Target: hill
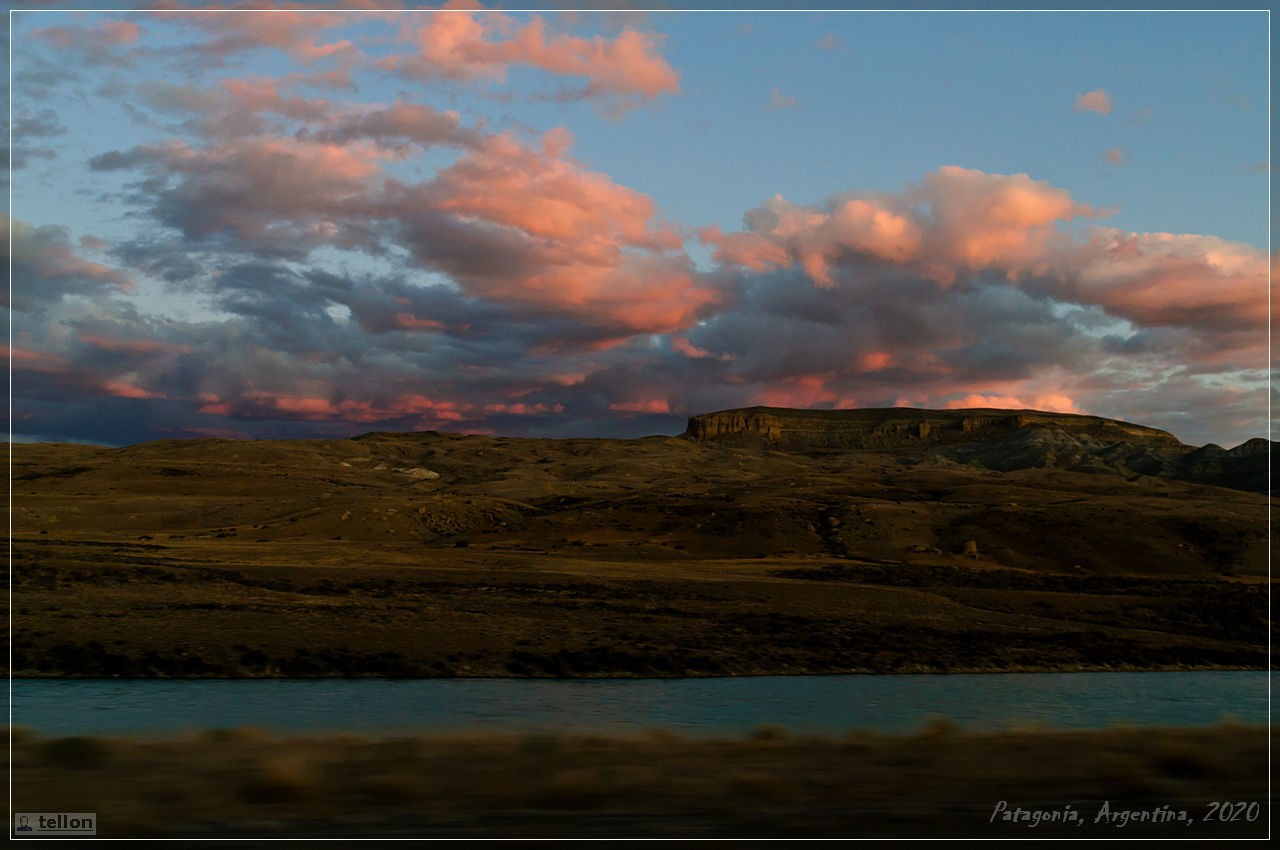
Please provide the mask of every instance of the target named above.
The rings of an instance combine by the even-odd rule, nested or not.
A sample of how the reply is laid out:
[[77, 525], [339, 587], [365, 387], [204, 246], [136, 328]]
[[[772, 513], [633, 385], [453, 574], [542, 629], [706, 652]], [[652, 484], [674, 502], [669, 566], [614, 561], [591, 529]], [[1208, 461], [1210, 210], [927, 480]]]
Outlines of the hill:
[[[758, 409], [695, 417], [686, 436], [631, 440], [523, 439], [441, 433], [374, 433], [347, 440], [161, 441], [120, 448], [46, 444], [13, 446], [14, 656], [18, 673], [105, 675], [680, 675], [877, 671], [1258, 666], [1266, 658], [1267, 495], [1163, 473], [1213, 461], [1235, 485], [1266, 480], [1265, 453], [1186, 448], [1164, 432], [1106, 420], [1024, 411], [785, 411]], [[1152, 474], [1135, 468], [1156, 455], [1173, 459]]]

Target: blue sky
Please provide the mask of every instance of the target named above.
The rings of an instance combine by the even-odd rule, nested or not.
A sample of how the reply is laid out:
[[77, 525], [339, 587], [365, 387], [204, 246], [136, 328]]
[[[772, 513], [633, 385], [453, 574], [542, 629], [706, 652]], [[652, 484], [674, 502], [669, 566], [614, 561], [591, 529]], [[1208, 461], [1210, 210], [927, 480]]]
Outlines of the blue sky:
[[[1169, 429], [1186, 441], [1236, 443], [1266, 431], [1265, 305], [1268, 226], [1267, 14], [1263, 13], [743, 12], [489, 13], [482, 9], [298, 17], [292, 13], [136, 13], [20, 12], [13, 15], [14, 429], [22, 437], [124, 443], [161, 436], [315, 436], [422, 427], [537, 435], [678, 433], [686, 416], [735, 405], [1040, 407], [1124, 418]], [[476, 22], [460, 48], [432, 20], [444, 15]]]

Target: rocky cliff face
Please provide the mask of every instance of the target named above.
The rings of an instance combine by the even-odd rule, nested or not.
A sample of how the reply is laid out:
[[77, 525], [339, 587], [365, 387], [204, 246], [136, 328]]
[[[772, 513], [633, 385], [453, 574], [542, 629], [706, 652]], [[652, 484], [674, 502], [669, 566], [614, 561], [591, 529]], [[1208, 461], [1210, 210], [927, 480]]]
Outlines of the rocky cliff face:
[[1047, 427], [1100, 440], [1159, 446], [1180, 446], [1179, 442], [1169, 433], [1152, 428], [1098, 417], [1025, 410], [972, 409], [964, 410], [935, 410], [904, 408], [881, 408], [846, 410], [800, 410], [758, 407], [717, 412], [690, 418], [685, 436], [697, 440], [762, 441], [784, 448], [900, 448], [949, 444], [1001, 437], [1022, 429]]
[[927, 460], [966, 464], [1000, 471], [1039, 468], [1161, 477], [1259, 492], [1267, 490], [1267, 440], [1257, 439], [1229, 451], [1213, 444], [1199, 448], [1182, 445], [1173, 435], [1158, 429], [1099, 417], [1028, 410], [971, 409], [967, 410], [935, 410], [904, 408], [841, 410], [798, 410], [759, 407], [706, 414], [690, 418], [684, 437], [695, 440], [799, 452], [861, 450], [883, 451]]

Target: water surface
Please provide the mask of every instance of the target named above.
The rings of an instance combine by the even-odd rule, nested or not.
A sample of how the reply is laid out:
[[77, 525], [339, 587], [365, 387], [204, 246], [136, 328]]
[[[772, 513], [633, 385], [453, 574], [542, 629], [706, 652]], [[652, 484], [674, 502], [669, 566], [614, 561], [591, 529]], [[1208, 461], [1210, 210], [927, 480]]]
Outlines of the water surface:
[[661, 727], [684, 734], [740, 734], [766, 723], [798, 732], [834, 734], [858, 728], [887, 732], [911, 731], [938, 715], [978, 731], [1032, 726], [1091, 730], [1115, 725], [1192, 726], [1212, 724], [1228, 716], [1247, 723], [1267, 723], [1268, 673], [1261, 671], [1198, 672], [784, 676], [683, 679], [548, 680], [493, 679], [13, 680], [12, 721], [47, 734], [164, 733], [196, 728], [258, 726], [281, 732], [353, 731], [368, 734], [478, 730], [626, 733]]

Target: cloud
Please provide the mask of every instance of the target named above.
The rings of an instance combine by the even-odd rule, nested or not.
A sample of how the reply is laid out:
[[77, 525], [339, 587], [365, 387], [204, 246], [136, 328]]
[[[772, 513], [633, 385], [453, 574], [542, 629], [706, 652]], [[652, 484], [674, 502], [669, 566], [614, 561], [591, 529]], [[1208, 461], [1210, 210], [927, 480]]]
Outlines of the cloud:
[[785, 97], [781, 95], [779, 88], [776, 87], [771, 90], [770, 102], [764, 107], [768, 111], [779, 109], [795, 107], [797, 102], [795, 97]]
[[148, 189], [152, 213], [162, 223], [193, 239], [205, 239], [224, 233], [263, 245], [276, 240], [301, 248], [323, 244], [351, 245], [372, 244], [357, 218], [370, 191], [370, 181], [380, 174], [377, 151], [290, 137], [263, 136], [219, 142], [201, 149], [176, 140], [157, 145], [142, 145], [125, 152], [112, 152], [92, 158], [89, 163], [94, 170], [141, 169], [153, 175]]
[[66, 134], [67, 128], [56, 111], [49, 108], [43, 108], [33, 113], [22, 111], [15, 115], [12, 131], [16, 137], [51, 137]]
[[421, 264], [448, 273], [467, 293], [540, 311], [552, 310], [598, 324], [602, 342], [644, 332], [667, 332], [689, 325], [702, 310], [719, 299], [718, 293], [693, 271], [677, 231], [655, 220], [655, 206], [649, 197], [614, 182], [606, 175], [593, 173], [565, 155], [572, 138], [564, 130], [544, 134], [539, 147], [526, 146], [508, 134], [492, 136], [422, 186], [406, 187], [388, 203], [401, 225], [399, 240]]
[[832, 286], [831, 266], [847, 259], [868, 258], [909, 265], [919, 273], [946, 285], [967, 271], [998, 267], [1012, 276], [1036, 270], [1050, 257], [1049, 245], [1062, 238], [1058, 223], [1101, 214], [1085, 204], [1075, 202], [1069, 193], [1023, 174], [999, 175], [948, 165], [925, 176], [923, 183], [898, 195], [834, 196], [821, 207], [800, 207], [778, 196], [745, 215], [746, 233], [724, 234], [717, 229], [702, 230], [703, 241], [717, 246], [716, 260], [759, 270], [799, 263], [819, 285]]
[[1155, 109], [1149, 108], [1144, 108], [1131, 115], [1127, 122], [1130, 126], [1141, 126], [1147, 124], [1156, 113]]
[[[1133, 233], [1093, 222], [1108, 213], [1035, 176], [944, 166], [895, 192], [841, 191], [813, 204], [768, 197], [727, 230], [665, 220], [659, 200], [573, 156], [573, 137], [565, 129], [496, 131], [429, 98], [425, 81], [480, 87], [532, 72], [564, 81], [569, 91], [538, 96], [628, 109], [680, 91], [658, 36], [625, 28], [593, 39], [557, 32], [546, 21], [468, 7], [444, 16], [361, 16], [365, 32], [341, 30], [333, 13], [291, 9], [259, 28], [251, 15], [170, 16], [147, 28], [178, 28], [208, 66], [242, 64], [257, 50], [274, 76], [220, 72], [218, 82], [190, 86], [185, 76], [104, 79], [95, 91], [135, 110], [145, 143], [97, 153], [90, 166], [119, 179], [135, 232], [106, 242], [51, 225], [14, 224], [14, 417], [33, 434], [124, 442], [163, 436], [339, 436], [377, 429], [441, 428], [532, 435], [626, 435], [679, 430], [690, 413], [760, 403], [824, 406], [1025, 406], [1118, 416], [1224, 442], [1252, 435], [1263, 423], [1257, 387], [1265, 380], [1267, 256], [1250, 246], [1196, 234]], [[37, 50], [94, 56], [94, 39], [137, 69], [152, 35], [86, 28], [37, 38]], [[375, 64], [412, 82], [379, 102], [352, 102], [338, 87]], [[60, 115], [42, 102], [14, 115], [32, 138], [50, 138], [62, 130]], [[711, 262], [700, 268], [683, 248], [692, 233], [711, 249]], [[54, 69], [31, 58], [22, 68], [55, 80]], [[796, 105], [775, 88], [774, 107]], [[1084, 107], [1107, 114], [1109, 100]]]
[[1120, 166], [1127, 165], [1126, 157], [1127, 155], [1127, 149], [1118, 147], [1117, 148], [1109, 149], [1103, 152], [1103, 156], [1110, 164]]
[[678, 249], [681, 240], [673, 230], [654, 226], [655, 207], [650, 197], [619, 185], [605, 175], [590, 172], [565, 156], [573, 136], [561, 128], [544, 134], [540, 149], [525, 146], [508, 134], [490, 136], [475, 150], [441, 172], [431, 187], [439, 210], [480, 218], [519, 229], [533, 236], [552, 240], [598, 256], [601, 250], [607, 254], [600, 259], [613, 259], [622, 244], [650, 250]]
[[840, 42], [834, 34], [828, 33], [817, 44], [818, 49], [826, 51], [831, 51], [840, 47]]
[[1145, 326], [1156, 325], [1193, 327], [1209, 333], [1266, 327], [1269, 265], [1265, 253], [1245, 244], [1195, 234], [1132, 233], [1112, 228], [1092, 227], [1087, 240], [1063, 257], [1057, 270], [1061, 278], [1050, 289], [1060, 298], [1102, 306], [1108, 313]]
[[211, 37], [192, 46], [191, 51], [219, 63], [226, 63], [232, 55], [246, 51], [267, 48], [276, 50], [303, 64], [332, 60], [348, 65], [358, 60], [361, 54], [354, 43], [344, 38], [326, 41], [328, 31], [352, 23], [353, 19], [341, 13], [275, 7], [269, 11], [209, 11], [198, 14], [175, 12], [156, 12], [158, 19], [201, 31]]
[[1074, 400], [1064, 395], [1041, 395], [1026, 399], [1014, 396], [970, 394], [958, 399], [950, 399], [939, 406], [943, 409], [960, 409], [983, 408], [1038, 410], [1079, 414], [1087, 412], [1078, 407]]
[[12, 300], [4, 303], [16, 310], [42, 312], [68, 295], [103, 297], [113, 292], [126, 292], [134, 289], [134, 282], [127, 274], [106, 265], [84, 259], [74, 250], [67, 228], [53, 225], [34, 226], [29, 223], [3, 216], [4, 240], [8, 254], [10, 244], [13, 275], [11, 287]]
[[703, 230], [703, 241], [717, 246], [716, 260], [759, 270], [799, 263], [818, 285], [831, 286], [830, 265], [842, 258], [861, 256], [900, 262], [909, 259], [919, 248], [922, 236], [917, 224], [905, 211], [884, 205], [873, 199], [833, 199], [825, 208], [801, 207], [776, 196], [746, 215], [748, 233], [723, 235], [717, 228]]
[[74, 55], [78, 61], [90, 66], [100, 67], [107, 66], [116, 68], [127, 67], [133, 64], [135, 51], [132, 47], [146, 31], [134, 19], [103, 19], [93, 25], [80, 25], [48, 27], [32, 31], [30, 37], [34, 42], [47, 44], [61, 53]]
[[1090, 92], [1077, 95], [1074, 106], [1074, 111], [1092, 111], [1105, 116], [1112, 110], [1112, 100], [1106, 91], [1100, 88]]
[[923, 185], [909, 194], [912, 199], [929, 207], [927, 259], [936, 265], [930, 275], [945, 283], [963, 269], [1000, 268], [1013, 275], [1036, 270], [1049, 252], [1051, 243], [1060, 239], [1058, 224], [1080, 217], [1092, 217], [1107, 214], [1075, 201], [1069, 192], [1023, 174], [1001, 175], [947, 165], [925, 176]]
[[384, 147], [401, 149], [407, 142], [426, 147], [441, 145], [464, 147], [473, 147], [479, 143], [482, 134], [462, 126], [460, 115], [454, 111], [441, 112], [425, 105], [399, 100], [388, 106], [348, 110], [331, 118], [326, 126], [310, 135], [318, 141], [344, 144], [357, 139], [369, 139]]
[[589, 38], [549, 33], [545, 19], [536, 15], [522, 25], [514, 18], [469, 2], [448, 3], [445, 8], [474, 10], [475, 14], [460, 12], [428, 16], [426, 25], [416, 23], [420, 18], [412, 17], [402, 26], [401, 40], [412, 43], [413, 51], [392, 54], [377, 61], [379, 67], [416, 79], [438, 78], [463, 81], [502, 82], [511, 67], [528, 66], [557, 75], [587, 78], [586, 86], [570, 96], [602, 100], [623, 111], [664, 94], [680, 93], [679, 76], [659, 53], [663, 36], [627, 28], [611, 39], [599, 36]]

